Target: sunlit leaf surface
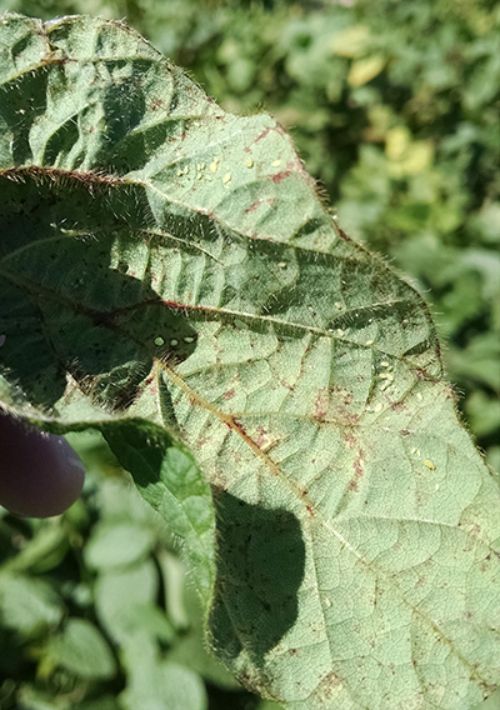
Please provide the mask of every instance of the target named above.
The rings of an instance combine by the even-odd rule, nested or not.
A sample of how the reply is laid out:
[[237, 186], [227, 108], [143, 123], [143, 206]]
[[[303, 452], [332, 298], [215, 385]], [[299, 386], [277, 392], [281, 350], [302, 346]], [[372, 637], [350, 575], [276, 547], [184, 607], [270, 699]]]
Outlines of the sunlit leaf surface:
[[5, 408], [54, 430], [99, 427], [142, 491], [184, 541], [200, 589], [210, 605], [208, 635], [213, 648], [245, 685], [296, 708], [408, 708], [468, 709], [492, 693], [499, 678], [498, 486], [456, 418], [452, 389], [445, 383], [433, 323], [421, 298], [382, 262], [350, 241], [334, 223], [281, 127], [268, 116], [239, 118], [224, 112], [132, 30], [118, 23], [75, 17], [43, 24], [18, 16], [5, 16], [0, 27], [0, 181], [2, 189], [0, 255], [0, 398]]

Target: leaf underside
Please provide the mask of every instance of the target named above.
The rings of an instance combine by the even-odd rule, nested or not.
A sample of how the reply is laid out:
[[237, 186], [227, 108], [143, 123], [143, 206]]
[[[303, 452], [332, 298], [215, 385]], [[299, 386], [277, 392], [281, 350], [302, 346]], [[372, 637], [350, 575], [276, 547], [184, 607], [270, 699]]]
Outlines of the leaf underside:
[[420, 296], [381, 261], [349, 240], [325, 209], [283, 129], [267, 115], [240, 118], [224, 112], [189, 79], [124, 24], [71, 16], [47, 23], [9, 14], [0, 19], [0, 224], [0, 401], [5, 409], [49, 429], [64, 431], [92, 426], [101, 429], [146, 496], [184, 540], [201, 591], [209, 605], [208, 634], [213, 649], [246, 686], [295, 708], [469, 708], [491, 695], [499, 678], [499, 487], [457, 419], [452, 391], [444, 379], [434, 325]]

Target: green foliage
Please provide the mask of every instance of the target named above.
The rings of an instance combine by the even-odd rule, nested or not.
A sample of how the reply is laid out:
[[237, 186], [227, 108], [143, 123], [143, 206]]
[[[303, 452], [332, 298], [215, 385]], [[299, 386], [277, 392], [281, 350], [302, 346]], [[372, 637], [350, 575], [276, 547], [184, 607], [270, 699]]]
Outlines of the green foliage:
[[0, 521], [0, 548], [3, 562], [0, 575], [0, 678], [6, 679], [0, 687], [0, 708], [48, 708], [60, 710], [111, 708], [165, 707], [165, 688], [184, 686], [185, 697], [193, 698], [190, 708], [207, 708], [207, 692], [202, 688], [205, 679], [211, 692], [231, 707], [257, 708], [257, 701], [242, 692], [226, 671], [205, 651], [202, 639], [203, 614], [191, 580], [186, 578], [183, 564], [178, 559], [179, 544], [163, 521], [139, 496], [97, 433], [70, 435], [70, 440], [82, 456], [89, 472], [83, 499], [61, 518], [44, 521], [21, 521], [4, 514]]
[[[500, 432], [498, 342], [500, 333], [498, 235], [499, 235], [496, 55], [498, 11], [485, 3], [457, 3], [452, 13], [448, 3], [358, 3], [353, 10], [331, 4], [319, 10], [279, 4], [272, 11], [238, 5], [201, 8], [197, 2], [126, 4], [131, 20], [181, 64], [190, 68], [227, 109], [249, 112], [263, 104], [286, 126], [295, 126], [292, 130], [310, 170], [320, 178], [337, 203], [342, 223], [353, 234], [394, 256], [396, 263], [414, 276], [420, 288], [431, 288], [438, 314], [438, 327], [450, 343], [446, 358], [452, 378], [468, 393], [464, 408], [492, 463], [499, 452], [492, 444]], [[264, 482], [257, 507], [251, 473], [255, 462], [245, 459], [245, 450], [229, 442], [220, 466], [198, 458], [217, 487], [238, 492], [236, 496], [222, 493], [216, 519], [224, 555], [219, 555], [218, 579], [232, 581], [216, 598], [212, 615], [212, 642], [246, 681], [282, 697], [298, 682], [314, 683], [326, 673], [324, 644], [338, 644], [344, 659], [346, 644], [359, 643], [357, 653], [363, 655], [363, 647], [388, 633], [377, 669], [344, 660], [319, 693], [336, 692], [338, 707], [351, 707], [344, 685], [336, 682], [359, 673], [373, 676], [392, 659], [404, 657], [405, 633], [387, 632], [387, 611], [396, 604], [391, 574], [398, 570], [405, 597], [440, 619], [458, 640], [455, 622], [444, 607], [451, 603], [443, 588], [454, 577], [450, 560], [459, 548], [458, 538], [446, 526], [433, 532], [421, 525], [401, 524], [411, 499], [429, 521], [453, 524], [476, 496], [475, 475], [486, 482], [477, 459], [459, 482], [459, 459], [470, 446], [454, 429], [438, 429], [442, 418], [435, 382], [418, 381], [413, 389], [416, 400], [402, 390], [397, 401], [409, 407], [418, 442], [410, 442], [405, 478], [383, 451], [402, 446], [394, 432], [410, 429], [404, 412], [385, 412], [386, 397], [395, 402], [392, 376], [410, 390], [412, 374], [422, 365], [428, 373], [438, 362], [432, 352], [434, 338], [419, 300], [378, 265], [388, 284], [373, 283], [373, 300], [393, 295], [409, 300], [413, 333], [420, 331], [409, 363], [390, 347], [401, 345], [406, 336], [403, 313], [373, 311], [383, 329], [359, 321], [349, 312], [334, 313], [336, 358], [346, 361], [345, 381], [337, 405], [318, 397], [315, 429], [297, 429], [271, 408], [279, 401], [278, 381], [270, 382], [264, 362], [273, 357], [273, 345], [266, 333], [251, 329], [248, 322], [235, 324], [257, 355], [256, 363], [241, 363], [241, 348], [234, 348], [229, 334], [209, 336], [217, 340], [218, 356], [223, 361], [222, 373], [210, 373], [195, 359], [202, 338], [208, 335], [210, 322], [188, 322], [188, 331], [183, 317], [164, 316], [165, 322], [147, 313], [140, 322], [126, 315], [118, 324], [147, 340], [154, 355], [171, 341], [194, 337], [197, 347], [179, 352], [176, 366], [194, 387], [226, 414], [245, 407], [261, 416], [262, 449], [275, 453], [275, 437], [297, 440], [297, 451], [290, 452], [289, 477], [304, 489], [303, 477], [314, 470], [313, 452], [303, 475], [297, 464], [309, 450], [326, 455], [321, 440], [326, 421], [334, 417], [336, 432], [327, 444], [331, 453], [338, 457], [334, 468], [338, 476], [362, 463], [365, 480], [343, 481], [336, 490], [345, 493], [339, 502], [341, 528], [313, 530], [304, 539], [296, 521], [303, 521], [303, 507], [293, 502], [293, 491], [280, 490], [278, 482]], [[145, 702], [143, 692], [165, 693], [165, 680], [196, 655], [188, 649], [202, 648], [198, 639], [175, 632], [170, 608], [165, 626], [155, 602], [154, 568], [148, 564], [160, 542], [136, 514], [95, 525], [80, 562], [91, 576], [97, 575], [94, 612], [89, 601], [86, 609], [115, 644], [133, 629], [134, 641], [120, 662], [127, 688], [122, 698], [130, 707]], [[210, 543], [214, 520], [203, 484], [186, 453], [172, 447], [159, 431], [108, 427], [106, 437], [152, 503], [184, 540], [198, 588], [211, 588], [213, 558]], [[244, 270], [238, 267], [239, 243], [232, 243], [216, 257], [231, 267], [233, 299], [243, 298], [246, 313], [257, 306], [288, 321], [301, 317], [315, 326], [339, 300], [335, 268], [316, 260], [306, 268], [285, 248], [273, 271], [273, 251], [248, 250]], [[132, 189], [125, 195], [98, 194], [93, 203], [93, 220], [85, 213], [86, 186], [72, 186], [73, 222], [64, 226], [67, 244], [61, 241], [60, 252], [45, 278], [50, 285], [63, 267], [74, 280], [64, 295], [87, 298], [85, 283], [76, 283], [103, 256], [90, 239], [114, 211], [120, 217], [126, 200], [134, 199], [135, 214], [125, 214], [132, 227], [140, 226], [144, 207]], [[29, 548], [35, 551], [36, 564], [46, 564], [54, 554], [54, 569], [67, 576], [64, 561], [68, 554], [67, 535], [58, 536], [59, 525], [44, 525], [16, 559], [20, 568], [6, 586], [21, 590], [9, 595], [22, 603], [24, 595], [34, 595], [27, 618], [26, 639], [58, 627], [64, 639], [61, 602], [51, 589], [25, 578], [33, 570]], [[123, 347], [114, 333], [96, 371], [82, 373], [70, 368], [72, 354], [82, 361], [85, 342], [77, 341], [77, 331], [90, 343], [92, 334], [84, 317], [59, 341], [68, 370], [83, 381], [86, 374], [95, 375], [84, 419], [93, 420], [96, 405], [111, 398], [125, 386], [134, 389], [144, 366], [129, 366], [138, 359], [133, 346], [126, 354], [131, 358], [121, 370], [108, 353]], [[233, 240], [242, 221], [235, 219], [235, 207], [242, 211], [250, 189], [238, 196], [237, 186], [254, 170], [237, 157], [242, 143], [234, 146], [229, 180], [218, 185], [217, 197], [203, 191], [203, 177], [190, 197], [191, 207], [199, 204], [221, 213]], [[91, 307], [144, 294], [132, 284], [125, 285], [129, 259], [139, 265], [140, 249], [125, 233], [105, 249], [116, 280], [92, 295]], [[361, 395], [354, 402], [340, 401], [352, 388], [354, 377], [358, 394], [372, 366], [363, 357], [365, 343], [382, 344], [391, 357], [374, 361], [380, 375], [370, 416], [386, 429], [380, 444], [363, 431], [374, 425], [346, 420], [360, 413]], [[468, 707], [480, 697], [465, 686], [459, 660], [446, 677], [431, 677], [435, 670], [427, 664], [419, 678], [435, 695], [427, 696], [428, 707]], [[353, 587], [360, 589], [357, 611], [364, 608], [368, 614], [371, 570], [354, 565], [341, 545], [332, 563], [338, 533], [353, 540], [364, 561], [377, 562], [375, 594], [381, 594], [380, 615], [367, 622], [347, 615]], [[202, 424], [192, 404], [182, 404], [182, 387], [159, 388], [161, 417], [175, 439], [181, 406], [182, 428], [194, 431]], [[320, 347], [312, 348], [308, 366], [313, 375], [290, 401], [288, 410], [310, 416], [311, 398], [327, 357]], [[358, 483], [363, 498], [367, 479], [382, 462], [386, 475], [371, 487], [369, 502], [378, 516], [390, 517], [396, 510], [398, 522], [392, 531], [389, 523], [361, 520], [356, 509]], [[299, 643], [292, 645], [295, 617], [300, 613], [316, 621], [320, 612], [325, 616], [325, 640], [320, 640], [321, 630], [311, 628], [318, 656], [303, 662], [304, 627], [299, 627]], [[71, 186], [42, 180], [3, 188], [12, 201], [19, 193], [35, 206], [41, 195], [62, 195]], [[317, 605], [301, 600], [300, 610], [293, 596], [311, 587], [310, 560], [320, 561], [319, 576], [327, 574], [327, 589], [336, 588], [335, 598], [317, 594]], [[24, 372], [22, 357], [12, 359], [34, 403], [46, 408], [55, 392], [39, 390], [39, 378], [30, 379], [32, 357]], [[362, 252], [355, 252], [359, 261], [346, 269], [349, 298], [356, 299], [373, 268], [364, 272]], [[189, 175], [148, 173], [147, 179], [165, 184], [185, 206]], [[70, 125], [44, 145], [42, 128], [39, 138], [40, 156], [64, 155], [72, 137]], [[311, 495], [313, 505], [328, 516], [336, 503], [325, 494], [320, 458]], [[279, 222], [266, 212], [257, 227], [277, 239], [290, 235], [290, 214]], [[469, 532], [481, 517], [493, 516], [494, 487], [463, 520]], [[272, 333], [284, 353], [282, 367], [300, 361], [293, 333]], [[122, 122], [112, 112], [109, 131], [115, 141], [139, 108], [131, 97]], [[286, 287], [303, 288], [295, 310], [287, 309], [287, 294], [274, 291], [278, 278], [289, 276]], [[193, 673], [203, 674], [203, 664], [183, 673], [195, 708], [203, 695]], [[481, 594], [480, 576], [468, 575], [471, 614], [477, 613]], [[234, 389], [228, 382], [243, 377], [246, 400], [220, 402], [220, 396]], [[63, 210], [41, 215], [41, 238], [60, 224]], [[147, 613], [119, 613], [125, 587]], [[405, 573], [389, 542], [392, 535], [402, 535], [408, 569]], [[412, 693], [411, 676], [397, 670], [399, 687], [389, 692], [408, 698]], [[413, 653], [422, 654], [431, 646], [424, 624], [413, 639]], [[213, 249], [210, 223], [196, 222], [197, 240]], [[95, 163], [102, 171], [124, 171], [124, 152], [113, 155], [113, 162]], [[278, 196], [293, 203], [304, 189], [288, 180]], [[25, 281], [36, 279], [36, 259], [16, 265]], [[262, 151], [281, 161], [285, 149], [280, 136]], [[258, 574], [266, 566], [280, 570], [283, 588]], [[50, 353], [41, 351], [40, 366], [58, 384]], [[150, 670], [150, 681], [142, 686], [134, 673], [141, 658]], [[275, 688], [282, 673], [279, 640], [289, 634], [282, 649], [290, 652], [290, 660], [282, 661], [288, 678]], [[117, 694], [102, 678], [82, 692]], [[192, 138], [196, 157], [188, 159], [191, 168], [205, 160], [199, 139]], [[179, 213], [172, 217], [172, 233], [184, 237], [192, 227], [181, 227]], [[120, 532], [134, 527], [134, 543], [120, 546]], [[156, 557], [163, 568], [174, 569], [171, 551]], [[229, 601], [232, 622], [245, 647], [231, 632], [223, 606]], [[372, 685], [365, 687], [369, 700], [358, 697], [356, 707], [376, 702]], [[166, 218], [162, 200], [154, 204], [155, 225]], [[254, 541], [243, 564], [239, 551], [250, 534]], [[456, 573], [479, 549], [474, 546], [456, 563]], [[468, 657], [475, 635], [456, 642]], [[309, 294], [315, 295], [309, 306], [326, 312], [301, 314]], [[127, 14], [121, 5], [106, 4], [105, 11], [120, 16]], [[318, 226], [302, 236], [302, 243], [313, 242]], [[273, 529], [280, 529], [280, 545], [269, 544]], [[453, 443], [446, 455], [436, 433]], [[481, 636], [481, 655], [495, 657]], [[261, 622], [257, 632], [248, 626], [248, 615]], [[133, 151], [155, 150], [154, 139]], [[42, 334], [30, 331], [37, 348], [43, 342]], [[173, 248], [156, 250], [155, 257], [166, 258]], [[62, 10], [91, 10], [70, 2]], [[58, 294], [58, 319], [67, 320]], [[61, 12], [61, 5], [47, 4], [47, 13]], [[335, 367], [335, 379], [343, 381], [342, 365]], [[352, 246], [336, 241], [352, 259]], [[26, 138], [17, 143], [22, 163]], [[247, 132], [255, 122], [235, 122]], [[184, 624], [191, 618], [191, 610], [180, 612]], [[183, 261], [197, 260], [181, 248]], [[269, 516], [269, 508], [292, 511]], [[11, 126], [15, 111], [24, 105], [13, 101]], [[303, 274], [303, 286], [295, 284], [298, 272]], [[238, 420], [256, 438], [248, 421]], [[163, 646], [177, 658], [164, 658]], [[445, 655], [438, 641], [433, 653]], [[351, 427], [358, 439], [345, 438]], [[266, 382], [265, 399], [257, 388]], [[74, 237], [89, 236], [76, 246]], [[423, 572], [415, 578], [411, 564]], [[189, 441], [198, 457], [200, 446]], [[415, 500], [407, 493], [416, 485]], [[340, 620], [336, 602], [342, 599]], [[442, 565], [451, 565], [441, 578]], [[305, 583], [298, 574], [302, 563]], [[270, 611], [261, 605], [269, 599]]]

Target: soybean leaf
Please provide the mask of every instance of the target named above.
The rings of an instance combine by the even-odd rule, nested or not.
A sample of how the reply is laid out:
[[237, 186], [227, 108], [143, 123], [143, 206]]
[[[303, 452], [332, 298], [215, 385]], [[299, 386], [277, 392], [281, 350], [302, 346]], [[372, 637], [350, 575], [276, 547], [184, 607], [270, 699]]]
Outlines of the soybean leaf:
[[[457, 419], [453, 392], [445, 380], [433, 322], [419, 295], [379, 259], [348, 240], [323, 205], [283, 129], [269, 116], [239, 118], [224, 112], [146, 42], [122, 24], [77, 16], [43, 23], [17, 16], [4, 16], [0, 29], [0, 181], [2, 185], [0, 260], [1, 403], [4, 408], [41, 425], [60, 430], [99, 427], [146, 497], [185, 541], [185, 553], [201, 573], [195, 578], [209, 606], [208, 633], [212, 648], [245, 685], [288, 706], [314, 708], [470, 708], [492, 694], [499, 680], [498, 484]], [[193, 452], [203, 480], [187, 451]]]
[[140, 632], [135, 639], [135, 645], [126, 647], [124, 655], [124, 662], [129, 668], [129, 678], [127, 686], [120, 699], [125, 710], [132, 710], [138, 707], [152, 709], [165, 707], [174, 710], [182, 710], [188, 708], [195, 710], [206, 710], [208, 706], [206, 691], [200, 676], [191, 670], [179, 664], [160, 659], [156, 648]]
[[153, 532], [144, 525], [136, 524], [132, 521], [128, 522], [114, 522], [105, 522], [98, 526], [90, 539], [85, 551], [85, 559], [88, 566], [98, 569], [104, 569], [112, 567], [122, 567], [132, 564], [146, 556], [152, 547], [154, 542]]
[[62, 633], [51, 640], [48, 649], [48, 655], [51, 662], [66, 669], [78, 676], [85, 678], [110, 678], [115, 672], [115, 661], [106, 640], [94, 625], [85, 619], [70, 619], [66, 625]]
[[141, 611], [152, 606], [158, 591], [158, 576], [152, 560], [146, 560], [140, 564], [124, 569], [113, 569], [107, 572], [103, 572], [97, 579], [95, 587], [95, 599], [96, 609], [99, 620], [113, 640], [123, 645], [127, 639], [136, 629]]
[[61, 601], [50, 585], [41, 579], [30, 579], [23, 575], [12, 574], [4, 571], [0, 576], [0, 617], [4, 626], [24, 635], [25, 637], [36, 636], [48, 628], [56, 627], [62, 618], [63, 610]]

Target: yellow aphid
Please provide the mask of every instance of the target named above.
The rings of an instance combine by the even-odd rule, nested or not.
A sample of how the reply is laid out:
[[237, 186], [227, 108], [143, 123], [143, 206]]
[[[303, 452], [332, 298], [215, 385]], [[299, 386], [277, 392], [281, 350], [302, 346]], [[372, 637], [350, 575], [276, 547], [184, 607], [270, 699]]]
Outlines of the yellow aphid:
[[231, 181], [232, 177], [230, 173], [226, 173], [223, 177], [223, 182], [224, 184], [228, 184]]
[[247, 168], [251, 169], [254, 165], [254, 160], [253, 162], [252, 158], [247, 158], [246, 163], [245, 163]]
[[423, 463], [426, 468], [432, 471], [436, 470], [436, 466], [433, 461], [429, 459], [425, 459], [424, 461], [423, 459]]

